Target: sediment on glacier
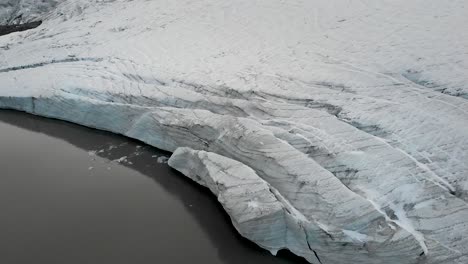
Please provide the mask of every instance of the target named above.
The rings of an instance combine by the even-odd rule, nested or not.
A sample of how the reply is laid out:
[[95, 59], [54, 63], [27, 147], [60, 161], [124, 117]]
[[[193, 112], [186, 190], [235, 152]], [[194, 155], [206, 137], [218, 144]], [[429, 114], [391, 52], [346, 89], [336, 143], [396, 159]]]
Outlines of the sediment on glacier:
[[22, 24], [12, 25], [0, 25], [0, 36], [8, 34], [15, 32], [25, 31], [26, 30], [35, 28], [39, 26], [42, 22], [41, 21], [37, 21], [35, 22], [31, 22]]

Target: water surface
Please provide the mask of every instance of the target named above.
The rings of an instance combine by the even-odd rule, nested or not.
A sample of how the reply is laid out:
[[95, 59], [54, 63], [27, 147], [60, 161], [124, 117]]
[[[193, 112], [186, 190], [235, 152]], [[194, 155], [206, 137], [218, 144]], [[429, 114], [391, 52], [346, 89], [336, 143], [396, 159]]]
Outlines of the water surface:
[[168, 167], [165, 161], [169, 154], [124, 137], [75, 125], [65, 122], [42, 118], [18, 112], [0, 110], [0, 263], [11, 264], [83, 264], [198, 263], [255, 264], [270, 263], [274, 264], [307, 263], [282, 250], [276, 258], [238, 235], [227, 216], [212, 194]]

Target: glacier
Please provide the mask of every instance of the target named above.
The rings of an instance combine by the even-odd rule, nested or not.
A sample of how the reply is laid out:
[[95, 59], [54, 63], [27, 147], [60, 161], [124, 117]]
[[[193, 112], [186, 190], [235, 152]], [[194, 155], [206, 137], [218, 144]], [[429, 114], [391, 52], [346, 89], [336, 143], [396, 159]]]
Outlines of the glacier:
[[313, 263], [468, 263], [468, 32], [464, 28], [468, 21], [465, 1], [422, 1], [320, 0], [316, 1], [208, 0], [199, 1], [179, 0], [105, 0], [23, 1], [0, 0], [0, 25], [43, 21], [36, 29], [0, 36], [0, 107], [63, 120], [124, 135], [173, 153], [168, 164], [213, 192], [240, 234], [273, 254], [285, 248]]
[[34, 0], [0, 0], [0, 25], [15, 25], [41, 20], [46, 13], [54, 8], [59, 2], [58, 0], [44, 0], [40, 1]]

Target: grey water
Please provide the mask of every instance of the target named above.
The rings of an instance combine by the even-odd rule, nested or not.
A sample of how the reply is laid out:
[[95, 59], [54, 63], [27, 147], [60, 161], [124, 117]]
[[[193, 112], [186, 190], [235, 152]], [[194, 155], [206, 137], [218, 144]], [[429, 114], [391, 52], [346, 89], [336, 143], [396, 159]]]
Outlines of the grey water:
[[170, 154], [121, 136], [79, 126], [65, 122], [38, 117], [18, 112], [0, 110], [0, 264], [85, 264], [198, 263], [255, 264], [270, 263], [275, 264], [306, 263], [303, 259], [295, 257], [290, 252], [282, 251], [275, 257], [237, 234], [227, 215], [211, 193], [170, 168], [165, 161]]

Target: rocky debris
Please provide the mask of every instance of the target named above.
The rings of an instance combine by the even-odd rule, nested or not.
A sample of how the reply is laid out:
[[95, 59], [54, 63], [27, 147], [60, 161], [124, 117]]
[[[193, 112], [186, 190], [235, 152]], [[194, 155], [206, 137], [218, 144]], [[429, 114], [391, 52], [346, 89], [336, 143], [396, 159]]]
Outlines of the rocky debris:
[[8, 34], [15, 32], [25, 31], [26, 30], [35, 28], [41, 25], [42, 22], [40, 21], [35, 21], [37, 22], [32, 22], [23, 24], [9, 25], [0, 25], [0, 36]]

